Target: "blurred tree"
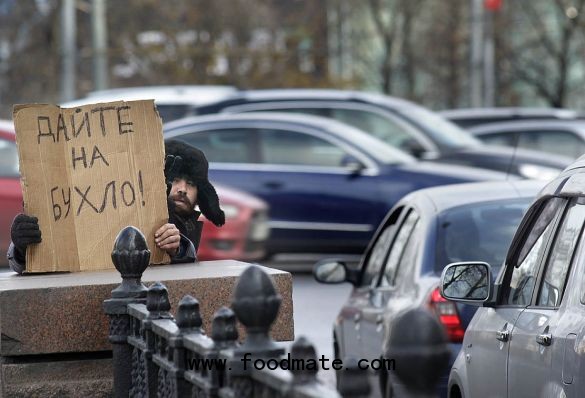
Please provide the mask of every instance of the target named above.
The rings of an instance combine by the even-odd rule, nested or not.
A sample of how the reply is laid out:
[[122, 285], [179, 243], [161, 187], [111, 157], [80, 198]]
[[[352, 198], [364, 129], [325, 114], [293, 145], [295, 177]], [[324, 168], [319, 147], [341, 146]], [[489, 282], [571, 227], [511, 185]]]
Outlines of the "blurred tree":
[[501, 92], [507, 95], [500, 99], [500, 103], [521, 102], [520, 98], [526, 98], [526, 88], [531, 90], [549, 105], [555, 107], [564, 107], [569, 105], [569, 96], [573, 90], [582, 90], [584, 79], [585, 60], [582, 55], [585, 50], [585, 0], [547, 0], [543, 1], [517, 2], [504, 2], [504, 7], [496, 22], [496, 41], [498, 54]]
[[[378, 78], [378, 85], [382, 92], [440, 106], [455, 106], [463, 101], [464, 94], [462, 90], [465, 81], [468, 59], [468, 29], [466, 25], [467, 0], [452, 0], [447, 7], [445, 3], [426, 0], [369, 0], [361, 3], [354, 2], [351, 14], [354, 19], [361, 9], [366, 18], [360, 19], [361, 33], [356, 35], [361, 41], [357, 48], [363, 48], [367, 55], [359, 55], [354, 58], [366, 57], [375, 60], [364, 74], [375, 74]], [[376, 54], [372, 54], [373, 47]]]
[[[294, 87], [338, 87], [376, 90], [417, 101], [436, 108], [468, 105], [470, 12], [468, 0], [452, 0], [445, 2], [426, 0], [177, 0], [137, 0], [111, 1], [107, 2], [107, 12], [110, 82], [113, 87], [170, 84], [230, 84], [245, 88]], [[496, 51], [497, 105], [535, 105], [540, 100], [554, 106], [585, 106], [585, 0], [533, 0], [529, 1], [504, 1], [501, 10], [494, 15]], [[60, 0], [0, 0], [0, 117], [9, 117], [13, 103], [34, 102], [57, 102], [59, 98], [60, 44]], [[80, 97], [92, 89], [91, 0], [77, 0], [77, 93]]]
[[[163, 8], [158, 1], [130, 0], [126, 2], [109, 3], [109, 22], [114, 80], [118, 85], [155, 84], [231, 84], [241, 87], [272, 87], [317, 86], [330, 84], [327, 66], [327, 27], [324, 0], [298, 0], [287, 2], [272, 0], [168, 0]], [[124, 11], [129, 8], [137, 11], [130, 21]]]
[[59, 80], [58, 76], [59, 60], [58, 54], [59, 20], [57, 1], [23, 0], [1, 0], [0, 5], [0, 102], [3, 106], [0, 110], [0, 116], [6, 118], [11, 114], [12, 104], [30, 102], [54, 102], [58, 100]]

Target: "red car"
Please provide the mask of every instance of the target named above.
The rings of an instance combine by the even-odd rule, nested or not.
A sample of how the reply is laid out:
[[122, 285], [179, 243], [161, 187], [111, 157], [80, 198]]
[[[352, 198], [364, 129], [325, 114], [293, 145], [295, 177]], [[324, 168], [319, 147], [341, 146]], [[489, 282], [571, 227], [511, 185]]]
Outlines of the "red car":
[[[268, 220], [268, 207], [265, 202], [251, 195], [225, 186], [215, 185], [220, 200], [220, 204], [226, 215], [226, 224], [220, 228], [215, 227], [211, 222], [202, 217], [204, 224], [198, 255], [199, 260], [238, 259], [236, 260], [255, 261], [265, 256], [265, 243], [269, 233]], [[15, 142], [15, 136], [13, 123], [9, 121], [0, 121], [0, 264], [7, 264], [6, 253], [10, 243], [10, 226], [16, 214], [22, 212], [22, 194], [19, 177], [18, 154]]]
[[16, 214], [22, 212], [22, 195], [19, 176], [19, 167], [17, 150], [15, 142], [15, 136], [12, 122], [4, 121], [0, 121], [0, 264], [7, 264], [6, 255], [7, 250], [10, 243], [10, 228], [12, 221]]
[[248, 261], [260, 260], [265, 254], [265, 242], [269, 235], [268, 216], [268, 205], [260, 199], [245, 192], [221, 185], [215, 184], [220, 201], [220, 206], [226, 215], [226, 224], [219, 229], [202, 215], [200, 219], [204, 221], [202, 237], [197, 254], [199, 260], [236, 259]]

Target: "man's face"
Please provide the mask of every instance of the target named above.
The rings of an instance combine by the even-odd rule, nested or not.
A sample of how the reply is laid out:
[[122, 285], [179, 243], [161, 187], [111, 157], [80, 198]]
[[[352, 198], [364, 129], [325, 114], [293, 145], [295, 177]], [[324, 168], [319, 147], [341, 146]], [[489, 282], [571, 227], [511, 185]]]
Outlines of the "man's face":
[[195, 205], [197, 204], [197, 188], [194, 183], [183, 178], [174, 178], [169, 196], [169, 199], [175, 203], [177, 213], [183, 215], [189, 215], [193, 213]]

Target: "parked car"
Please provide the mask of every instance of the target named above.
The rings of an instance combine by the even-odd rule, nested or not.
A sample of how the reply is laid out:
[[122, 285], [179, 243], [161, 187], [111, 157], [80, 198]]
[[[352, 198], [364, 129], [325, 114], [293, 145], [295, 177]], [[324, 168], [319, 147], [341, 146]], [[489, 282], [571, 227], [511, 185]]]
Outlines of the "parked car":
[[0, 264], [6, 266], [7, 264], [6, 253], [11, 240], [10, 235], [10, 228], [12, 221], [16, 214], [22, 212], [22, 195], [19, 176], [19, 164], [15, 140], [14, 128], [11, 121], [0, 121], [0, 225]]
[[[264, 201], [249, 194], [218, 184], [216, 188], [220, 201], [220, 205], [226, 215], [226, 224], [219, 229], [204, 217], [200, 218], [204, 223], [198, 254], [199, 260], [235, 259], [249, 261], [257, 261], [265, 256], [265, 245], [269, 234], [268, 217], [268, 206]], [[0, 122], [0, 232], [0, 264], [7, 265], [6, 254], [10, 241], [10, 227], [15, 216], [22, 211], [22, 205], [23, 201], [19, 175], [18, 154], [15, 142], [14, 128], [12, 122]]]
[[84, 98], [67, 102], [62, 104], [63, 107], [74, 107], [94, 103], [121, 100], [129, 101], [133, 100], [154, 99], [159, 113], [163, 121], [167, 122], [195, 114], [195, 109], [200, 106], [217, 101], [228, 96], [238, 90], [234, 87], [230, 86], [180, 85], [174, 86], [153, 86], [118, 88], [91, 92]]
[[201, 214], [201, 219], [204, 223], [201, 240], [197, 254], [199, 261], [209, 260], [232, 259], [247, 261], [258, 261], [266, 256], [265, 246], [270, 232], [268, 217], [269, 210], [266, 202], [250, 194], [219, 184], [214, 184], [220, 200], [220, 206], [226, 215], [226, 224], [218, 228]]
[[572, 159], [562, 157], [546, 156], [530, 151], [515, 151], [505, 148], [495, 148], [484, 145], [470, 134], [437, 114], [419, 105], [403, 99], [376, 94], [341, 90], [315, 90], [287, 89], [285, 90], [261, 90], [239, 91], [227, 98], [198, 108], [197, 114], [234, 113], [268, 111], [310, 114], [332, 118], [351, 125], [371, 134], [387, 143], [416, 157], [443, 163], [457, 164], [506, 172], [526, 178], [550, 180], [571, 163]]
[[557, 155], [562, 155], [576, 159], [585, 153], [585, 120], [520, 120], [511, 122], [492, 123], [469, 128], [471, 133], [488, 145], [500, 145], [542, 151]]
[[493, 123], [522, 120], [528, 119], [533, 120], [570, 120], [583, 119], [585, 115], [579, 112], [569, 109], [555, 108], [509, 107], [496, 107], [494, 108], [465, 108], [444, 110], [438, 112], [441, 116], [449, 120], [455, 124], [465, 129], [469, 129], [476, 126]]
[[[435, 313], [446, 330], [452, 354], [451, 365], [459, 351], [465, 330], [476, 308], [455, 304], [442, 298], [439, 291], [441, 273], [447, 264], [472, 258], [482, 259], [495, 265], [502, 263], [514, 232], [531, 201], [544, 183], [537, 181], [518, 181], [514, 182], [489, 182], [422, 189], [406, 196], [390, 211], [376, 232], [357, 269], [349, 269], [342, 261], [324, 260], [316, 265], [314, 271], [315, 278], [322, 283], [350, 282], [354, 286], [351, 294], [338, 315], [333, 328], [335, 357], [341, 359], [351, 357], [372, 360], [380, 357], [384, 351], [384, 341], [396, 318], [405, 311], [417, 308], [429, 309]], [[386, 397], [390, 396], [387, 374], [381, 373], [381, 394]], [[445, 371], [439, 389], [445, 394], [450, 365]]]
[[377, 226], [389, 209], [404, 195], [418, 188], [464, 182], [506, 179], [506, 174], [458, 166], [416, 162], [414, 158], [351, 126], [328, 119], [307, 115], [268, 113], [249, 113], [233, 115], [214, 115], [184, 119], [164, 125], [166, 139], [178, 139], [203, 150], [210, 162], [210, 177], [213, 181], [232, 186], [262, 198], [269, 204], [271, 233], [267, 249], [269, 253], [362, 253]]
[[583, 243], [583, 231], [585, 223], [585, 159], [583, 156], [554, 180], [545, 186], [528, 210], [516, 232], [506, 256], [505, 263], [493, 284], [491, 278], [493, 271], [488, 263], [482, 261], [457, 263], [447, 266], [442, 276], [442, 297], [458, 302], [480, 305], [467, 329], [461, 350], [452, 368], [449, 381], [449, 397], [582, 397], [585, 390], [585, 351], [583, 347], [585, 332], [585, 247]]

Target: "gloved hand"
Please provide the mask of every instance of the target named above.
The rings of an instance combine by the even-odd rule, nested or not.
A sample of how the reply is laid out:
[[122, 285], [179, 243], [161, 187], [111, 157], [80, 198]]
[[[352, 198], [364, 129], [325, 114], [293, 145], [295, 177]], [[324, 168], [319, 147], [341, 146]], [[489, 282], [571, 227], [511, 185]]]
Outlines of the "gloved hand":
[[167, 197], [171, 190], [172, 184], [175, 178], [179, 177], [178, 173], [181, 168], [183, 160], [180, 156], [167, 155], [165, 161], [165, 166], [164, 173], [166, 181], [167, 187]]
[[33, 217], [22, 214], [18, 214], [13, 221], [11, 228], [11, 238], [14, 245], [17, 250], [22, 253], [25, 253], [27, 246], [31, 244], [40, 243], [42, 239], [37, 217]]

